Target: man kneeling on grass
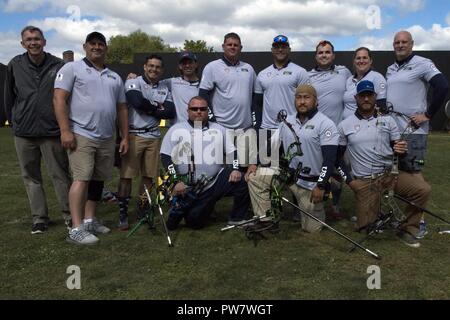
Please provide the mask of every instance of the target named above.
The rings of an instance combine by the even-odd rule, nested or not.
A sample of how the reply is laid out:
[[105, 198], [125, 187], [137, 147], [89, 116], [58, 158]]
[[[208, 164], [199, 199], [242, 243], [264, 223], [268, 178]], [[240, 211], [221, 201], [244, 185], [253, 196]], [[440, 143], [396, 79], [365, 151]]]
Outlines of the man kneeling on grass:
[[[245, 219], [249, 205], [249, 197], [247, 185], [239, 170], [239, 164], [235, 156], [235, 147], [231, 141], [225, 141], [225, 128], [218, 124], [208, 121], [208, 104], [204, 98], [197, 96], [191, 99], [188, 105], [188, 120], [176, 124], [170, 128], [163, 140], [161, 150], [161, 160], [163, 165], [174, 178], [175, 182], [172, 195], [173, 199], [167, 223], [168, 230], [174, 230], [184, 218], [188, 227], [198, 229], [204, 227], [218, 200], [226, 196], [233, 196], [234, 200], [228, 223], [232, 225], [240, 223]], [[232, 166], [224, 165], [224, 150], [228, 159], [234, 158]]]

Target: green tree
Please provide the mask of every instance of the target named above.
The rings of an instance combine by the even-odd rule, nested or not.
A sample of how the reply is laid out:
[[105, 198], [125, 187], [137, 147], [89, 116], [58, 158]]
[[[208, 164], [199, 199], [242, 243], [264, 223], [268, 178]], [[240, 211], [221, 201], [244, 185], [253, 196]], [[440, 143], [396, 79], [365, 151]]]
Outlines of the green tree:
[[172, 47], [168, 44], [165, 44], [163, 39], [158, 36], [153, 36], [139, 30], [137, 30], [126, 36], [120, 35], [111, 37], [108, 43], [107, 63], [133, 63], [133, 58], [135, 53], [166, 52], [175, 52], [178, 50]]
[[212, 46], [208, 48], [206, 41], [202, 40], [195, 40], [197, 41], [191, 40], [185, 40], [183, 50], [185, 51], [189, 51], [197, 53], [207, 53], [214, 52], [214, 48]]

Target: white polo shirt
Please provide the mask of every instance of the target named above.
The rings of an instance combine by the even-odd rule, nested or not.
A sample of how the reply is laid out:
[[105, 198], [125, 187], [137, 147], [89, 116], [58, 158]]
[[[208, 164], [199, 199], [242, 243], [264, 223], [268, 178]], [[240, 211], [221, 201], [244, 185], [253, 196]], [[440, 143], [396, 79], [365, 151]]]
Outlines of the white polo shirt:
[[258, 75], [255, 88], [255, 93], [263, 94], [263, 110], [261, 128], [266, 129], [276, 129], [280, 123], [277, 120], [277, 116], [280, 110], [286, 110], [287, 114], [290, 115], [296, 114], [295, 101], [295, 91], [298, 86], [302, 84], [309, 84], [309, 77], [307, 71], [303, 68], [292, 62], [289, 62], [284, 68], [278, 69], [273, 64], [261, 71]]
[[[429, 86], [428, 82], [436, 75], [441, 73], [436, 67], [432, 61], [426, 58], [420, 56], [414, 55], [410, 60], [401, 65], [395, 63], [388, 67], [386, 75], [387, 85], [387, 101], [392, 103], [394, 110], [405, 114], [409, 116], [424, 113], [427, 109], [427, 94]], [[413, 133], [418, 134], [427, 134], [429, 130], [429, 123], [427, 120]], [[408, 120], [399, 116], [395, 116], [400, 131], [404, 130], [408, 124]]]
[[240, 61], [235, 65], [232, 65], [227, 61], [222, 58], [208, 63], [204, 68], [200, 85], [200, 89], [213, 90], [211, 102], [213, 108], [213, 112], [217, 122], [226, 128], [237, 129], [246, 129], [252, 126], [251, 108], [252, 100], [256, 79], [256, 75], [252, 66], [247, 63]]
[[344, 107], [343, 97], [346, 87], [346, 81], [352, 74], [345, 66], [339, 65], [335, 65], [329, 70], [322, 71], [313, 68], [309, 73], [311, 84], [317, 91], [318, 99], [318, 109], [329, 118], [337, 125], [341, 120]]

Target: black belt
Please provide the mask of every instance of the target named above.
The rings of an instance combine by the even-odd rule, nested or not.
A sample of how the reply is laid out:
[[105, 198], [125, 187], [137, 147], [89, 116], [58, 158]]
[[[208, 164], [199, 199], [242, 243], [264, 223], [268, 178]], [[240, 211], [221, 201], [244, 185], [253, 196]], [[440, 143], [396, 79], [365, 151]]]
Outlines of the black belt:
[[132, 133], [146, 133], [155, 131], [159, 130], [159, 126], [153, 126], [155, 127], [145, 128], [141, 128], [129, 127], [129, 132]]
[[310, 176], [312, 177], [299, 176], [298, 178], [305, 181], [310, 182], [317, 182], [317, 181], [319, 177], [320, 176]]

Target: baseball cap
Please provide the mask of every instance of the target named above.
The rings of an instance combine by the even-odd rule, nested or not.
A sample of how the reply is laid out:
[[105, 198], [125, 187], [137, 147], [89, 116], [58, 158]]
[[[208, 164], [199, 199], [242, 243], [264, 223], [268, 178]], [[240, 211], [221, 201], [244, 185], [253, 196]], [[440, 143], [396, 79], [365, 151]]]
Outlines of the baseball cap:
[[194, 53], [187, 51], [180, 53], [179, 62], [180, 62], [184, 59], [188, 59], [190, 60], [197, 61], [197, 57]]
[[87, 35], [85, 43], [89, 42], [95, 39], [98, 40], [99, 40], [105, 44], [106, 46], [106, 40], [105, 36], [102, 33], [95, 31]]
[[370, 81], [366, 80], [359, 82], [357, 86], [357, 94], [359, 94], [363, 92], [371, 92], [376, 93], [374, 88], [374, 84]]
[[283, 35], [277, 35], [273, 40], [272, 46], [279, 44], [285, 44], [289, 46], [289, 42], [287, 37]]

